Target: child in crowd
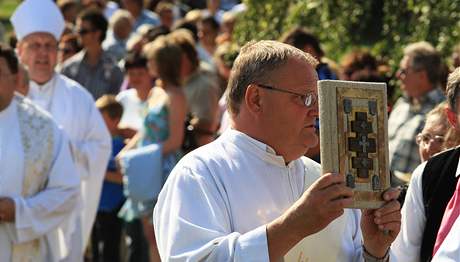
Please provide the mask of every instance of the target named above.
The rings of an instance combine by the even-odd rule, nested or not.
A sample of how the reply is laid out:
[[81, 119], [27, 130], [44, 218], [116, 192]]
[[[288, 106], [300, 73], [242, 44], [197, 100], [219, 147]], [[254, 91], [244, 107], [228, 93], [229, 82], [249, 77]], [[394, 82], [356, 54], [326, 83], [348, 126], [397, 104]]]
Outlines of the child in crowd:
[[120, 261], [120, 255], [119, 251], [123, 221], [117, 215], [125, 200], [123, 193], [122, 175], [116, 167], [115, 157], [124, 146], [124, 139], [120, 134], [118, 127], [123, 111], [122, 105], [116, 101], [115, 96], [111, 95], [105, 95], [96, 100], [96, 107], [99, 109], [112, 137], [112, 152], [107, 169], [103, 186], [97, 215], [92, 234], [92, 247], [93, 261]]

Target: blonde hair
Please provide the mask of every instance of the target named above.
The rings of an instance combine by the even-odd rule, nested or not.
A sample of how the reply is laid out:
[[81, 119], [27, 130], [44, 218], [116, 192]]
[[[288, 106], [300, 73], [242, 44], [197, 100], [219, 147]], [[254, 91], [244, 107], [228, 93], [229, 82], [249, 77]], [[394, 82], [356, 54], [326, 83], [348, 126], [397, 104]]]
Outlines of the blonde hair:
[[163, 82], [177, 86], [181, 86], [181, 66], [182, 52], [180, 46], [176, 44], [170, 39], [166, 36], [159, 36], [158, 38], [144, 46], [143, 51], [148, 60], [152, 61], [156, 64], [158, 76]]

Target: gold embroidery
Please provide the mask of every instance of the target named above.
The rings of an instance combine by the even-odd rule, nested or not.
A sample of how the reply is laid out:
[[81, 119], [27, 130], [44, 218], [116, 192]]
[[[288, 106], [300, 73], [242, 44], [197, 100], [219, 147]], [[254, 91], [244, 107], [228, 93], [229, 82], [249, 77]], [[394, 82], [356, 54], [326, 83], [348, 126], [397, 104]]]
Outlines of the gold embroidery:
[[[52, 119], [45, 114], [33, 104], [22, 97], [17, 96], [15, 97], [18, 107], [18, 115], [20, 126], [20, 130], [24, 153], [24, 166], [25, 174], [23, 182], [22, 195], [26, 197], [35, 194], [45, 187], [47, 180], [47, 176], [53, 160], [53, 150], [54, 146], [53, 127]], [[36, 261], [40, 254], [40, 243], [38, 239], [14, 245], [12, 252], [12, 261], [24, 262], [31, 261]]]

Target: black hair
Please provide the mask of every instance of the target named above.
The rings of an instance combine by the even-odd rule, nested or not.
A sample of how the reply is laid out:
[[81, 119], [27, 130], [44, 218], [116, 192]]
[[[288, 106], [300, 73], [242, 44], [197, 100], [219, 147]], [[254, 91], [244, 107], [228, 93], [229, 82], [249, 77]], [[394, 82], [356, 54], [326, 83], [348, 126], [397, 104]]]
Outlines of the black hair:
[[97, 9], [89, 8], [91, 9], [86, 9], [79, 14], [78, 18], [79, 18], [83, 21], [87, 21], [90, 23], [93, 30], [97, 30], [101, 32], [100, 39], [99, 39], [101, 43], [103, 42], [106, 36], [106, 32], [108, 27], [108, 22], [104, 15], [98, 10]]

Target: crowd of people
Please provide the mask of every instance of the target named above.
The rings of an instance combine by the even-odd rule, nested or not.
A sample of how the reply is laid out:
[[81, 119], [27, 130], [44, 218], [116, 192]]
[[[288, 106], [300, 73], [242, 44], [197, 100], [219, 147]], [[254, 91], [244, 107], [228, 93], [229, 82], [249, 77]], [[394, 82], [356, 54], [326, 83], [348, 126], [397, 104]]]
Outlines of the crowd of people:
[[[460, 185], [458, 181], [460, 157], [460, 110], [457, 98], [460, 94], [460, 71], [457, 57], [453, 55], [453, 68], [449, 70], [439, 52], [430, 43], [422, 41], [406, 45], [398, 70], [393, 74], [384, 60], [363, 49], [353, 49], [337, 63], [328, 58], [314, 34], [302, 27], [292, 28], [276, 40], [251, 41], [239, 48], [232, 40], [233, 28], [245, 6], [237, 0], [178, 1], [107, 0], [24, 0], [10, 18], [15, 33], [8, 44], [0, 44], [0, 167], [0, 252], [5, 261], [211, 261], [274, 261], [289, 257], [290, 250], [302, 243], [304, 261], [460, 261], [460, 218]], [[377, 210], [346, 209], [354, 192], [345, 185], [343, 174], [321, 173], [320, 158], [317, 81], [325, 79], [349, 81], [386, 82], [388, 86], [388, 139], [392, 188], [383, 193], [385, 204]], [[400, 93], [390, 83], [392, 78], [399, 80]], [[393, 105], [394, 93], [401, 95]]]

